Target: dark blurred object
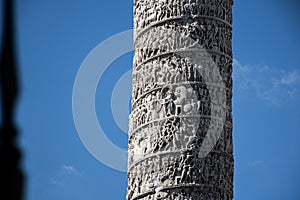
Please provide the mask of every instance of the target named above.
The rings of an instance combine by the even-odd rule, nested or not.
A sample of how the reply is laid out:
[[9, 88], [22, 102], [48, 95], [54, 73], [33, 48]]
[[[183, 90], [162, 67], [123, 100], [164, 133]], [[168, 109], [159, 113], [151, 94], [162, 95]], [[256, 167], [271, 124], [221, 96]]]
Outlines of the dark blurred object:
[[23, 196], [23, 188], [24, 176], [19, 166], [19, 164], [21, 157], [21, 153], [16, 144], [17, 130], [14, 121], [14, 113], [18, 92], [17, 69], [17, 64], [15, 55], [14, 32], [14, 0], [4, 0], [4, 22], [3, 24], [4, 28], [2, 46], [0, 58], [0, 73], [2, 113], [2, 120], [0, 128], [0, 162], [1, 160], [0, 169], [0, 199], [15, 200], [21, 200]]

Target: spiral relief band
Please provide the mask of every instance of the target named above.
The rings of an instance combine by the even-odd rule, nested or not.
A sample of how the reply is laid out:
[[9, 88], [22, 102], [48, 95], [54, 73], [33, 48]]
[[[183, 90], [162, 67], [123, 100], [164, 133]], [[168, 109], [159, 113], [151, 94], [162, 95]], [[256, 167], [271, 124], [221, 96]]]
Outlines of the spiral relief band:
[[128, 162], [128, 183], [127, 200], [140, 199], [146, 200], [167, 199], [173, 200], [200, 199], [233, 199], [233, 161], [232, 128], [232, 49], [231, 41], [232, 35], [232, 0], [136, 0], [134, 9], [135, 25], [134, 57], [132, 77], [132, 109], [129, 125]]

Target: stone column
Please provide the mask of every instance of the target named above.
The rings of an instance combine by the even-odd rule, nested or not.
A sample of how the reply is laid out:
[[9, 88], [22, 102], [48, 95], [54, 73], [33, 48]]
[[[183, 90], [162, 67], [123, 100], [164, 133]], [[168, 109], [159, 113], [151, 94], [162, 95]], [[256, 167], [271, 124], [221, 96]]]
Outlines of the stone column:
[[202, 199], [212, 200], [217, 199], [227, 200], [233, 198], [233, 166], [234, 168], [232, 137], [232, 17], [232, 8], [233, 0], [135, 0], [134, 7], [135, 48], [133, 70], [132, 111], [130, 116], [128, 154], [128, 183], [127, 200], [144, 199], [150, 200], [167, 199], [171, 200]]

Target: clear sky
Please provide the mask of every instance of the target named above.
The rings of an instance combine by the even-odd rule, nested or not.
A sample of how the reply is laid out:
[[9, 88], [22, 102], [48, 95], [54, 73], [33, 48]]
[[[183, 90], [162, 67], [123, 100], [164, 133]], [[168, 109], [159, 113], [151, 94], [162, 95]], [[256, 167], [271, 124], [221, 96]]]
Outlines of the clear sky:
[[[22, 92], [18, 108], [17, 122], [21, 132], [19, 143], [24, 152], [23, 166], [27, 176], [27, 200], [97, 200], [101, 199], [116, 200], [125, 200], [127, 179], [127, 174], [107, 167], [90, 155], [83, 145], [77, 133], [72, 116], [72, 93], [74, 81], [81, 64], [90, 51], [110, 36], [132, 28], [133, 14], [133, 0], [102, 1], [96, 0], [51, 0], [47, 1], [29, 0], [18, 0], [17, 9], [18, 52], [22, 87]], [[235, 0], [233, 32], [234, 68], [234, 98], [233, 102], [235, 175], [234, 180], [234, 200], [300, 200], [299, 186], [300, 182], [300, 110], [299, 106], [300, 98], [300, 26], [297, 5], [285, 0]], [[99, 83], [96, 96], [96, 108], [98, 118], [109, 139], [119, 147], [127, 149], [127, 136], [116, 124], [110, 111], [110, 97], [114, 86], [120, 77], [131, 68], [132, 52], [115, 61], [103, 75]]]

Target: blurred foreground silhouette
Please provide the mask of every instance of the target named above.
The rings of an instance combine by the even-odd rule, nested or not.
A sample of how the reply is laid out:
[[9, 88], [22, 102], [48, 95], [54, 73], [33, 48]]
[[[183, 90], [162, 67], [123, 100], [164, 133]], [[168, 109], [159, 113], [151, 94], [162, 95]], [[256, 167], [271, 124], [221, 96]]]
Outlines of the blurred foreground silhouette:
[[15, 107], [19, 89], [18, 87], [17, 72], [17, 63], [15, 54], [14, 33], [14, 0], [4, 0], [3, 33], [0, 52], [0, 74], [1, 108], [2, 119], [0, 127], [0, 162], [1, 160], [0, 169], [0, 199], [15, 200], [19, 200], [23, 199], [24, 176], [19, 166], [19, 164], [21, 157], [21, 153], [16, 144], [17, 136], [18, 132], [14, 121]]

